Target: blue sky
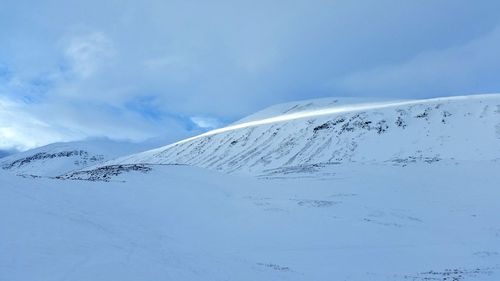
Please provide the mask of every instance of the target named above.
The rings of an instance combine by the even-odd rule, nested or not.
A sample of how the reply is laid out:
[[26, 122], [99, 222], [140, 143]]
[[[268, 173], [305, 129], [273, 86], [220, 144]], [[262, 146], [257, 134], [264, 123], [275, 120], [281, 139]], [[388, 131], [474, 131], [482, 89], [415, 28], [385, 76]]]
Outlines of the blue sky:
[[365, 96], [407, 98], [417, 98], [495, 92], [500, 88], [500, 1], [385, 1], [258, 1], [129, 1], [125, 0], [51, 1], [0, 0], [0, 149], [24, 149], [57, 141], [74, 140], [89, 137], [105, 137], [138, 141], [150, 138], [161, 138], [168, 142], [228, 123], [269, 105], [293, 100], [332, 96]]

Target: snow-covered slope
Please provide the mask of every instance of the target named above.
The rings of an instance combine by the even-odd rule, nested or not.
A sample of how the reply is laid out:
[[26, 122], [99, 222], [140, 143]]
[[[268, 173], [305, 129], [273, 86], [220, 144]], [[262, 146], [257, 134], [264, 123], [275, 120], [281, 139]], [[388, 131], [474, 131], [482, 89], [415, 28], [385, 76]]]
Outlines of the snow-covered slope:
[[0, 167], [4, 170], [20, 175], [41, 176], [55, 176], [72, 171], [72, 170], [81, 169], [90, 165], [94, 165], [114, 158], [147, 149], [148, 146], [127, 142], [114, 141], [106, 139], [91, 140], [61, 143], [56, 143], [22, 152], [11, 155], [0, 159]]
[[[183, 164], [197, 166], [227, 172], [247, 172], [263, 176], [288, 173], [301, 173], [343, 163], [382, 163], [405, 166], [417, 162], [431, 163], [441, 161], [452, 163], [464, 160], [492, 160], [500, 158], [500, 94], [465, 96], [424, 100], [369, 102], [338, 105], [330, 99], [308, 101], [276, 106], [227, 127], [219, 129], [157, 149], [121, 158], [104, 164]], [[269, 118], [257, 119], [265, 116], [274, 116]], [[287, 113], [279, 115], [272, 112]]]

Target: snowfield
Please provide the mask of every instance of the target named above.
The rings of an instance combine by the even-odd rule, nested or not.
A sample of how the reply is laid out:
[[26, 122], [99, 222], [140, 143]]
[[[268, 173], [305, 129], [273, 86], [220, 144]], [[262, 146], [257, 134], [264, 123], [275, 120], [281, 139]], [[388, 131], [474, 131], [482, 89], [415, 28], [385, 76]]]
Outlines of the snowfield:
[[[60, 168], [61, 173], [40, 175], [41, 167], [59, 164], [48, 159], [33, 161], [22, 170], [22, 178], [18, 169], [0, 168], [0, 280], [291, 280], [412, 281], [434, 280], [447, 281], [500, 281], [500, 173], [500, 94], [419, 101], [377, 102], [368, 107], [366, 103], [348, 106], [328, 99], [287, 104], [268, 109], [234, 124], [240, 127], [212, 132], [168, 146], [106, 162], [88, 163], [80, 170]], [[286, 112], [303, 116], [274, 122], [249, 123], [281, 116]], [[43, 149], [9, 157], [9, 163], [47, 151]]]

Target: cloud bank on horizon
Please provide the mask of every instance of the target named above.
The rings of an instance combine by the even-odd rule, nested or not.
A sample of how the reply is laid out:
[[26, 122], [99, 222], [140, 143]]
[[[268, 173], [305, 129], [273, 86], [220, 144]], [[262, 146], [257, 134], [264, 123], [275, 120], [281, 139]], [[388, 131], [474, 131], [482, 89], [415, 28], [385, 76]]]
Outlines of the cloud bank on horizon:
[[228, 123], [268, 105], [293, 100], [332, 96], [366, 96], [402, 98], [424, 98], [477, 93], [498, 92], [500, 88], [500, 18], [500, 1], [346, 1], [140, 1], [92, 0], [73, 3], [66, 1], [49, 1], [3, 0], [0, 4], [0, 149], [25, 149], [53, 142], [93, 137], [139, 140], [156, 137], [171, 141]]

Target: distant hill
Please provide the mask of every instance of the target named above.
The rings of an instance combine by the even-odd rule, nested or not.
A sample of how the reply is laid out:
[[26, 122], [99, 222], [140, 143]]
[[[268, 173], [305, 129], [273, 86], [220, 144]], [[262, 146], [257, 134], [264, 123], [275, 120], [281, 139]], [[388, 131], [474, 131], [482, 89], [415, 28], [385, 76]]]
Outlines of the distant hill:
[[51, 144], [22, 152], [7, 155], [0, 159], [0, 168], [13, 173], [21, 175], [44, 176], [55, 176], [75, 170], [84, 168], [90, 165], [94, 165], [121, 156], [149, 149], [151, 147], [146, 145], [105, 139], [58, 143]]

